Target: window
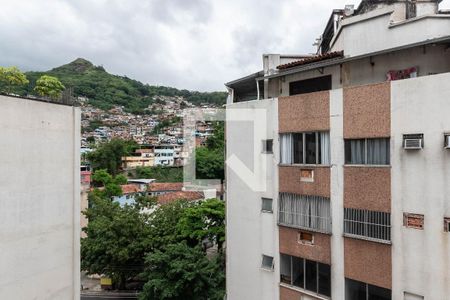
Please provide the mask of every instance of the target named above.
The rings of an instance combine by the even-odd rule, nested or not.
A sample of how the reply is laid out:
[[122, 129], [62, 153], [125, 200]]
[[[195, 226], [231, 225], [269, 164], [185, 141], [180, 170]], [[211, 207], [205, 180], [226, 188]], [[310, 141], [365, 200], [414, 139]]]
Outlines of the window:
[[280, 144], [281, 156], [281, 164], [315, 164], [330, 165], [330, 141], [329, 132], [310, 132], [308, 133], [289, 133], [280, 135], [280, 139], [281, 145]]
[[262, 198], [262, 211], [264, 212], [268, 212], [272, 213], [273, 211], [272, 204], [273, 200], [269, 198]]
[[311, 245], [315, 244], [314, 243], [314, 236], [313, 234], [308, 232], [300, 231], [298, 234], [298, 242], [302, 244]]
[[320, 295], [331, 297], [331, 268], [329, 265], [305, 259], [284, 254], [280, 254], [280, 282], [301, 288]]
[[272, 271], [274, 266], [273, 259], [273, 257], [265, 255], [263, 255], [262, 258], [262, 264], [261, 268]]
[[450, 218], [444, 218], [444, 231], [446, 232], [450, 232]]
[[348, 208], [344, 208], [344, 235], [352, 237], [361, 237], [377, 241], [390, 242], [391, 238], [391, 219], [390, 213]]
[[263, 151], [261, 152], [268, 154], [274, 153], [273, 152], [273, 140], [271, 139], [267, 140], [263, 140], [262, 145], [263, 143]]
[[450, 149], [450, 133], [446, 133], [445, 135], [444, 133], [444, 148], [449, 149]]
[[411, 228], [422, 230], [424, 229], [424, 215], [416, 214], [404, 213], [403, 221], [403, 225], [406, 227]]
[[345, 160], [346, 164], [367, 165], [390, 165], [390, 138], [378, 138], [376, 139], [353, 139], [345, 141]]
[[330, 202], [329, 198], [317, 196], [298, 195], [289, 193], [280, 193], [279, 214], [279, 224], [296, 228], [305, 229], [327, 233], [331, 233], [331, 221]]
[[379, 287], [362, 282], [357, 281], [346, 278], [345, 281], [345, 300], [391, 300], [391, 290]]
[[329, 76], [324, 76], [320, 77], [297, 81], [289, 83], [289, 89], [290, 95], [302, 94], [316, 92], [320, 91], [331, 90], [332, 86], [332, 75], [327, 75]]

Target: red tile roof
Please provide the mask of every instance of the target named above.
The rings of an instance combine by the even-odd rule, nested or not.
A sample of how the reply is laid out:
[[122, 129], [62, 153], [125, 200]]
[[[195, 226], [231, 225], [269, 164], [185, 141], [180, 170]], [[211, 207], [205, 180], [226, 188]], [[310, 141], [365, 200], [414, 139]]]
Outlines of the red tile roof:
[[160, 195], [157, 197], [158, 203], [163, 204], [167, 204], [173, 202], [177, 200], [185, 200], [189, 201], [200, 200], [204, 198], [204, 196], [202, 192], [190, 191], [176, 191], [178, 192], [173, 192]]
[[154, 183], [150, 183], [148, 187], [148, 191], [154, 192], [161, 191], [181, 191], [183, 187], [183, 183], [182, 182], [178, 183], [162, 183], [152, 182]]
[[307, 58], [278, 66], [277, 69], [281, 70], [288, 69], [294, 67], [305, 65], [326, 60], [336, 58], [340, 58], [344, 57], [344, 52], [342, 51], [338, 51], [336, 52], [331, 52]]
[[121, 185], [122, 190], [123, 194], [129, 194], [141, 192], [138, 186], [134, 184], [128, 184], [124, 185]]

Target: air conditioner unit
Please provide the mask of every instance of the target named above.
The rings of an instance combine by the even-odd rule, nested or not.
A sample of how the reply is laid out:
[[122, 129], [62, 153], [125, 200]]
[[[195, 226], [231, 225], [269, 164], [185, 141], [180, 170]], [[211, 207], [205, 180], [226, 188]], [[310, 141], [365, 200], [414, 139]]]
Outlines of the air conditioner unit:
[[446, 149], [450, 149], [450, 133], [449, 135], [445, 135], [445, 147]]
[[415, 139], [405, 139], [404, 142], [404, 149], [411, 150], [419, 150], [423, 148], [422, 139], [417, 138]]

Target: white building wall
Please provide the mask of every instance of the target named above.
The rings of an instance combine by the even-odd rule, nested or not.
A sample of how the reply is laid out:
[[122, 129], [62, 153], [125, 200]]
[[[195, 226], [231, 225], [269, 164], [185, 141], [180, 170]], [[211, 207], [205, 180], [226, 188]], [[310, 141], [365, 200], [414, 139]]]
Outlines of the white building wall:
[[80, 275], [79, 257], [80, 217], [80, 153], [80, 109], [67, 106], [17, 98], [0, 96], [0, 163], [1, 167], [0, 184], [0, 299], [29, 300], [44, 300], [79, 299]]
[[332, 223], [331, 248], [331, 273], [332, 295], [333, 299], [345, 299], [344, 256], [343, 222], [344, 210], [343, 206], [344, 204], [343, 198], [344, 194], [343, 188], [344, 184], [343, 166], [345, 162], [344, 157], [343, 116], [343, 89], [330, 90], [330, 141], [331, 163], [331, 186], [331, 205]]
[[393, 8], [387, 7], [377, 11], [371, 12], [366, 15], [360, 15], [343, 20], [341, 26], [339, 33], [332, 47], [332, 51], [338, 51], [345, 50], [345, 56], [352, 57], [394, 48], [438, 38], [449, 36], [450, 20], [450, 16], [444, 15], [424, 16], [392, 24], [391, 23]]
[[[245, 179], [241, 178], [242, 173], [235, 171], [228, 163], [226, 168], [227, 191], [227, 269], [227, 300], [251, 299], [266, 300], [275, 300], [279, 298], [279, 267], [279, 248], [277, 220], [278, 176], [277, 162], [279, 158], [278, 133], [278, 99], [269, 100], [253, 101], [237, 103], [227, 106], [227, 126], [226, 130], [227, 144], [227, 159], [234, 155], [240, 160], [251, 170], [260, 170], [263, 164], [267, 163], [267, 172], [256, 172], [256, 182], [266, 182], [266, 188], [262, 191], [254, 191]], [[247, 109], [254, 111], [265, 109], [267, 118], [266, 128], [254, 128], [253, 120], [259, 116], [245, 112], [246, 122], [234, 122], [228, 120], [231, 109]], [[275, 268], [271, 271], [261, 269], [262, 254], [273, 256]], [[261, 197], [273, 198], [273, 213], [266, 213], [261, 211]], [[274, 139], [273, 154], [262, 154], [262, 139]]]
[[[450, 233], [443, 232], [443, 218], [450, 215], [450, 150], [444, 149], [444, 132], [450, 131], [450, 84], [450, 73], [392, 82], [391, 124], [392, 128], [391, 156], [392, 172], [392, 231], [393, 299], [404, 299], [404, 292], [423, 296], [427, 299], [448, 299], [450, 292]], [[407, 151], [402, 149], [402, 135], [408, 133], [423, 133], [425, 146], [423, 150], [415, 151]], [[402, 226], [403, 212], [421, 214], [425, 217], [424, 230], [410, 229]]]

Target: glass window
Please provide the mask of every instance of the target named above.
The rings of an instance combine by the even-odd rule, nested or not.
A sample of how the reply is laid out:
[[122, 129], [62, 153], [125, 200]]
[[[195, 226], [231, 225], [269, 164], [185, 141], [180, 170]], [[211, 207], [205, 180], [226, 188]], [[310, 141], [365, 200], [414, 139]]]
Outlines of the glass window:
[[305, 289], [310, 291], [317, 292], [317, 263], [312, 261], [306, 260], [305, 263]]
[[316, 158], [317, 152], [317, 147], [316, 136], [317, 134], [313, 132], [314, 133], [305, 133], [305, 158], [306, 164], [317, 164], [317, 156]]
[[356, 281], [349, 279], [345, 278], [345, 300], [363, 300], [367, 299], [366, 288], [366, 284], [361, 282]]
[[272, 206], [273, 200], [269, 198], [262, 198], [262, 211], [265, 212], [273, 212], [273, 210]]
[[269, 140], [263, 140], [263, 153], [269, 153], [267, 154], [273, 153], [273, 140], [271, 139]]
[[365, 140], [346, 140], [345, 143], [345, 158], [346, 164], [364, 164], [365, 162]]
[[280, 254], [280, 282], [288, 284], [292, 284], [291, 265], [291, 256], [284, 254]]
[[318, 293], [326, 296], [331, 297], [331, 267], [328, 265], [320, 263], [318, 263], [319, 281]]
[[293, 276], [293, 285], [302, 288], [304, 288], [304, 278], [305, 280], [304, 271], [304, 259], [296, 257], [292, 257], [292, 265], [293, 273], [292, 278]]
[[390, 165], [390, 140], [387, 138], [382, 138], [378, 139], [361, 139], [345, 140], [345, 160], [346, 164], [357, 164], [380, 165]]
[[391, 294], [391, 290], [371, 285], [366, 283], [353, 280], [347, 278], [345, 279], [346, 291], [345, 289], [346, 296], [345, 300], [391, 300], [392, 298]]
[[294, 152], [294, 163], [297, 164], [303, 164], [303, 134], [301, 133], [295, 133], [293, 134]]
[[389, 139], [368, 139], [367, 142], [367, 164], [376, 165], [389, 165], [390, 161], [390, 150]]
[[371, 285], [368, 285], [368, 300], [391, 300], [391, 291], [387, 289]]
[[262, 268], [270, 270], [274, 269], [273, 268], [273, 257], [265, 255], [263, 255], [262, 260]]

